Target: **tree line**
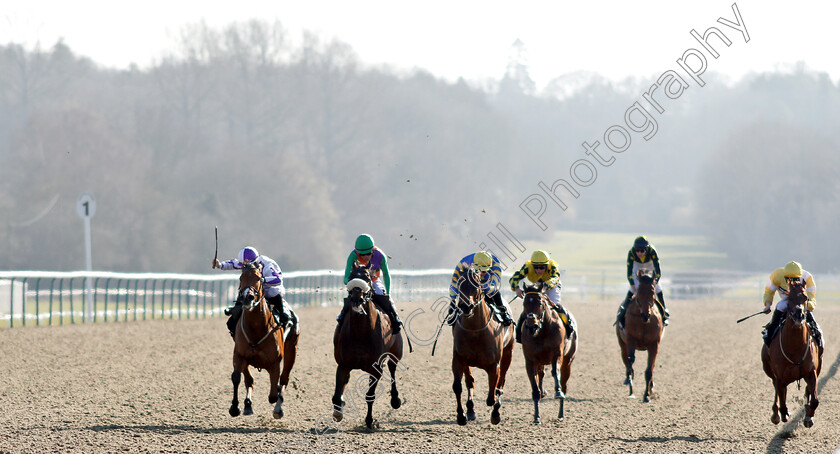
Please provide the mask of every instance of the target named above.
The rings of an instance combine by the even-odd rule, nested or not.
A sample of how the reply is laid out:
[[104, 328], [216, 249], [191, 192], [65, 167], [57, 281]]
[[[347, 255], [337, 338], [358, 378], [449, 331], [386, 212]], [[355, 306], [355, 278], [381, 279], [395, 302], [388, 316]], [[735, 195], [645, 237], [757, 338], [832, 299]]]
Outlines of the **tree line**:
[[[0, 48], [0, 247], [7, 269], [72, 270], [83, 268], [82, 224], [75, 212], [75, 199], [82, 190], [95, 194], [98, 210], [92, 221], [95, 269], [122, 271], [208, 272], [214, 246], [213, 226], [220, 227], [220, 256], [230, 256], [247, 243], [276, 259], [284, 269], [341, 268], [357, 234], [370, 232], [398, 268], [447, 267], [476, 248], [498, 221], [524, 240], [544, 235], [518, 207], [537, 182], [563, 177], [581, 153], [581, 144], [620, 119], [650, 81], [638, 78], [613, 83], [594, 74], [565, 74], [537, 92], [521, 61], [500, 69], [500, 79], [479, 84], [463, 80], [447, 82], [419, 69], [408, 74], [362, 65], [349, 45], [306, 33], [301, 44], [293, 44], [280, 23], [253, 21], [213, 30], [201, 24], [185, 28], [170, 52], [148, 68], [110, 69], [72, 51], [62, 40], [46, 50], [10, 43]], [[713, 74], [704, 88], [689, 89], [680, 104], [660, 118], [656, 136], [627, 152], [565, 211], [550, 215], [550, 229], [708, 234], [729, 259], [721, 267], [770, 268], [793, 257], [818, 270], [837, 270], [831, 228], [838, 218], [836, 165], [840, 92], [829, 76], [800, 68], [793, 72], [756, 74], [731, 84]]]

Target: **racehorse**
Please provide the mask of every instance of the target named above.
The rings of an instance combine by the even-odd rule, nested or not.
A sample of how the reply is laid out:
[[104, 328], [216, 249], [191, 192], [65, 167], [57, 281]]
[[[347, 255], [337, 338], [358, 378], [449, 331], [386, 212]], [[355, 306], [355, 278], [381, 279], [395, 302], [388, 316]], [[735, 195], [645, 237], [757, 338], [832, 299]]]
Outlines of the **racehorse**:
[[333, 417], [337, 421], [341, 421], [344, 415], [345, 400], [343, 395], [352, 370], [359, 369], [369, 374], [369, 383], [365, 398], [368, 407], [365, 422], [368, 429], [373, 429], [372, 407], [376, 397], [376, 388], [382, 374], [385, 362], [389, 368], [391, 384], [391, 407], [397, 409], [402, 405], [396, 385], [395, 372], [403, 353], [403, 342], [401, 334], [393, 332], [390, 317], [375, 306], [370, 270], [356, 262], [353, 266], [348, 284], [348, 296], [343, 303], [349, 306], [341, 327], [336, 329], [334, 336], [334, 356], [337, 364], [335, 392], [332, 398], [334, 409]]
[[[525, 359], [525, 369], [531, 384], [534, 407], [534, 424], [540, 424], [539, 400], [546, 395], [543, 389], [545, 366], [551, 364], [555, 385], [555, 398], [560, 400], [558, 419], [564, 419], [564, 405], [567, 382], [570, 376], [571, 365], [576, 353], [578, 340], [575, 332], [567, 342], [566, 337], [566, 329], [557, 312], [551, 309], [542, 282], [524, 287], [523, 312], [526, 316], [522, 329], [522, 349]], [[558, 378], [558, 360], [560, 364], [561, 376]]]
[[[283, 392], [288, 384], [290, 372], [296, 360], [299, 330], [286, 332], [286, 327], [278, 325], [275, 321], [270, 308], [264, 297], [262, 283], [262, 271], [255, 265], [251, 263], [242, 268], [237, 304], [243, 305], [243, 310], [235, 331], [235, 344], [233, 356], [233, 371], [231, 378], [233, 385], [233, 398], [229, 413], [234, 417], [240, 414], [238, 398], [238, 391], [241, 375], [244, 374], [246, 392], [242, 414], [247, 415], [253, 414], [251, 398], [254, 380], [248, 366], [268, 370], [271, 388], [268, 399], [270, 403], [275, 403], [273, 418], [278, 419], [284, 415], [282, 405], [284, 401]], [[282, 375], [280, 371], [281, 360], [283, 364]]]
[[[476, 419], [472, 397], [475, 382], [469, 367], [475, 367], [485, 370], [488, 375], [488, 393], [486, 404], [493, 407], [491, 414], [491, 424], [497, 424], [501, 421], [500, 409], [506, 373], [511, 362], [514, 343], [514, 326], [510, 325], [506, 327], [494, 318], [487, 295], [478, 286], [476, 278], [471, 271], [458, 285], [459, 292], [457, 305], [460, 315], [453, 327], [453, 350], [452, 369], [454, 376], [453, 389], [457, 402], [457, 421], [459, 425], [465, 425], [467, 421]], [[461, 381], [463, 375], [467, 388], [467, 413], [465, 417], [461, 401], [462, 386]]]
[[778, 335], [772, 340], [770, 346], [762, 345], [761, 355], [764, 372], [772, 379], [775, 391], [771, 420], [775, 425], [782, 421], [787, 422], [790, 415], [786, 404], [787, 385], [796, 380], [804, 379], [806, 383], [805, 398], [806, 413], [803, 423], [805, 427], [812, 428], [814, 413], [819, 404], [817, 396], [817, 378], [821, 371], [821, 358], [818, 352], [818, 345], [807, 324], [805, 305], [807, 298], [803, 283], [793, 282], [789, 286], [788, 307]]
[[653, 395], [654, 383], [652, 377], [659, 346], [663, 333], [664, 326], [660, 312], [656, 306], [655, 288], [656, 284], [652, 270], [640, 270], [637, 274], [638, 289], [635, 294], [630, 300], [625, 314], [624, 327], [622, 331], [620, 324], [616, 324], [616, 332], [621, 351], [622, 359], [626, 368], [626, 376], [624, 384], [629, 385], [629, 397], [635, 397], [633, 393], [633, 386], [635, 354], [636, 350], [647, 350], [648, 354], [647, 367], [645, 371], [646, 388], [643, 401], [648, 403]]

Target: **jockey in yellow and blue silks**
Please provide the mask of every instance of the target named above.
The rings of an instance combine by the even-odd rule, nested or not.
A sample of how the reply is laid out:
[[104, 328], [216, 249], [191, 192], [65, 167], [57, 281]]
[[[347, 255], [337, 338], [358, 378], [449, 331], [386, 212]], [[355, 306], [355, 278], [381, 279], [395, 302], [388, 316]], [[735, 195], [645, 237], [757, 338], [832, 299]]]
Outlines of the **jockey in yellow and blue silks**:
[[638, 283], [635, 282], [637, 274], [640, 270], [652, 271], [656, 284], [655, 290], [661, 315], [665, 326], [669, 325], [669, 320], [670, 314], [665, 305], [663, 292], [659, 282], [661, 275], [661, 269], [658, 255], [655, 249], [644, 236], [639, 236], [634, 241], [633, 247], [629, 251], [627, 257], [627, 277], [630, 287], [626, 295], [625, 299], [620, 306], [617, 316], [617, 322], [623, 330], [626, 310], [628, 304], [638, 288]]
[[[239, 251], [237, 258], [225, 261], [214, 260], [211, 267], [223, 270], [240, 270], [247, 265], [253, 263], [259, 267], [263, 278], [263, 288], [266, 301], [272, 309], [277, 323], [283, 326], [289, 324], [293, 330], [297, 331], [298, 318], [286, 301], [281, 269], [275, 261], [267, 256], [260, 254], [254, 247], [248, 246]], [[227, 323], [231, 336], [235, 335], [235, 327], [241, 315], [242, 306], [237, 305], [225, 311], [230, 317]]]
[[806, 320], [812, 328], [813, 335], [819, 346], [821, 356], [823, 349], [823, 342], [821, 329], [814, 318], [812, 312], [816, 306], [816, 287], [812, 274], [807, 271], [796, 261], [791, 261], [782, 268], [778, 268], [772, 272], [765, 288], [763, 299], [765, 305], [764, 313], [770, 313], [774, 296], [778, 291], [780, 298], [770, 322], [765, 327], [763, 334], [765, 343], [769, 346], [773, 336], [787, 309], [787, 302], [789, 294], [789, 286], [792, 281], [797, 281], [803, 284], [807, 295], [806, 310]]
[[456, 301], [459, 290], [459, 285], [463, 279], [473, 279], [475, 283], [479, 284], [482, 290], [499, 311], [504, 326], [508, 326], [513, 323], [509, 306], [504, 302], [501, 296], [501, 264], [498, 258], [484, 250], [468, 255], [461, 259], [456, 267], [451, 280], [449, 291], [451, 301], [447, 318], [449, 324], [454, 324], [456, 317], [452, 315], [457, 311]]
[[[393, 333], [399, 333], [402, 324], [393, 302], [390, 297], [390, 276], [387, 261], [387, 255], [379, 248], [375, 246], [374, 238], [367, 234], [362, 234], [357, 237], [353, 249], [348, 256], [345, 269], [344, 284], [348, 283], [355, 262], [369, 266], [373, 272], [371, 285], [374, 291], [373, 302], [391, 318]], [[337, 317], [338, 326], [340, 327], [347, 309], [346, 305]]]
[[[547, 289], [546, 295], [554, 310], [558, 313], [566, 328], [566, 337], [570, 338], [576, 330], [576, 323], [574, 319], [566, 310], [561, 303], [560, 291], [562, 286], [560, 279], [559, 268], [556, 262], [552, 260], [546, 251], [538, 250], [532, 253], [531, 260], [527, 261], [509, 280], [511, 290], [516, 292], [517, 297], [524, 298], [524, 292], [518, 285], [521, 280], [526, 279], [533, 283], [543, 282]], [[521, 343], [521, 327], [526, 316], [523, 311], [516, 326], [516, 341]]]

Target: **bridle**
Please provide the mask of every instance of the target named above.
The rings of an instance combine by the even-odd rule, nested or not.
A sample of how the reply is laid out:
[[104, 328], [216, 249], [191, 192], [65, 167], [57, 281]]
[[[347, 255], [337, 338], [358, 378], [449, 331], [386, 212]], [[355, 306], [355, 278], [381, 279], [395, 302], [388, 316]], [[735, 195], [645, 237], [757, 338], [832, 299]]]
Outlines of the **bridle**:
[[[254, 283], [241, 288], [237, 302], [243, 305], [243, 310], [250, 312], [255, 308], [259, 307], [260, 312], [264, 314], [267, 309], [267, 303], [264, 296], [261, 280], [262, 278], [260, 270], [254, 264], [248, 264], [243, 270], [243, 276], [245, 271], [253, 269], [257, 279]], [[263, 337], [256, 342], [252, 342], [247, 333], [244, 322], [245, 316], [240, 316], [240, 329], [246, 341], [253, 351], [264, 341], [282, 326], [275, 323], [273, 316], [269, 316], [269, 325], [271, 328]]]
[[[797, 362], [790, 359], [784, 349], [783, 336], [784, 329], [779, 330], [779, 346], [783, 357], [789, 362], [795, 366], [800, 366], [805, 360], [808, 355], [811, 351], [811, 330], [806, 326], [806, 336], [805, 349], [801, 359]], [[802, 305], [805, 303], [801, 301], [789, 306], [786, 312], [786, 319], [790, 319], [798, 329], [805, 321], [804, 311]], [[805, 295], [801, 285], [796, 285], [797, 289], [800, 293], [796, 295], [791, 294], [794, 289], [792, 285], [789, 290], [788, 300], [790, 303], [791, 297]], [[793, 310], [795, 307], [796, 311]]]
[[534, 290], [530, 291], [526, 291], [523, 300], [523, 308], [524, 310], [525, 300], [530, 295], [536, 295], [540, 303], [537, 307], [540, 309], [540, 314], [533, 312], [528, 312], [526, 315], [526, 320], [534, 320], [536, 323], [534, 333], [538, 332], [546, 322], [546, 318], [548, 309], [546, 306], [546, 295], [538, 290]]

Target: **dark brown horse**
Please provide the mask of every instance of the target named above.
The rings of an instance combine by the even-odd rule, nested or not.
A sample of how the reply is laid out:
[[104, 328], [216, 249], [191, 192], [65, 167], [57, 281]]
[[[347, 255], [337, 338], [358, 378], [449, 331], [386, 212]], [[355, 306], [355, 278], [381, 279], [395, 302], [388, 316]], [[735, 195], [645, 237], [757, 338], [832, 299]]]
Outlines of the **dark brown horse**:
[[[577, 348], [577, 333], [567, 340], [565, 327], [556, 311], [550, 309], [548, 298], [545, 293], [546, 288], [541, 284], [524, 287], [523, 312], [526, 316], [522, 331], [522, 349], [525, 359], [526, 372], [531, 384], [534, 407], [534, 424], [540, 424], [539, 400], [546, 395], [543, 389], [543, 380], [546, 366], [551, 364], [555, 387], [554, 398], [560, 400], [558, 419], [564, 419], [564, 404], [571, 367]], [[558, 360], [560, 364], [561, 375], [558, 376]]]
[[761, 355], [764, 372], [772, 379], [775, 391], [771, 420], [775, 425], [782, 421], [787, 422], [790, 415], [786, 404], [787, 385], [796, 380], [804, 379], [806, 383], [805, 400], [806, 413], [803, 423], [805, 427], [812, 427], [814, 413], [819, 404], [817, 396], [817, 379], [821, 370], [821, 358], [818, 352], [818, 345], [807, 324], [805, 307], [807, 296], [802, 283], [794, 282], [789, 286], [788, 306], [785, 318], [781, 327], [769, 347], [762, 345]]
[[[283, 392], [288, 384], [290, 372], [295, 362], [299, 332], [286, 332], [285, 328], [276, 324], [270, 309], [264, 297], [261, 270], [253, 264], [248, 264], [242, 269], [237, 304], [243, 305], [243, 311], [235, 330], [235, 346], [233, 356], [233, 372], [231, 378], [233, 385], [233, 399], [229, 412], [232, 417], [241, 414], [238, 405], [238, 391], [241, 375], [244, 374], [246, 391], [244, 402], [243, 414], [248, 415], [253, 414], [251, 398], [254, 380], [248, 366], [269, 371], [271, 388], [268, 399], [270, 403], [276, 403], [272, 415], [279, 420], [283, 415]], [[281, 375], [279, 366], [282, 361], [283, 370]]]
[[372, 406], [376, 398], [376, 387], [383, 374], [384, 362], [390, 371], [391, 391], [391, 405], [395, 410], [402, 405], [396, 385], [395, 372], [403, 353], [403, 342], [401, 334], [393, 332], [390, 317], [376, 307], [368, 268], [355, 263], [347, 285], [348, 295], [344, 302], [348, 309], [341, 327], [336, 329], [334, 336], [334, 356], [337, 364], [335, 392], [332, 398], [334, 409], [334, 420], [339, 421], [343, 420], [345, 403], [344, 392], [352, 370], [359, 369], [370, 375], [365, 398], [367, 405], [367, 412], [365, 423], [369, 430], [373, 428]]
[[656, 306], [657, 303], [655, 293], [656, 282], [652, 272], [648, 270], [640, 270], [637, 276], [638, 289], [629, 302], [625, 315], [624, 326], [622, 331], [620, 324], [616, 324], [616, 332], [621, 351], [622, 359], [626, 368], [626, 376], [624, 384], [629, 386], [630, 397], [635, 397], [633, 393], [633, 383], [634, 373], [633, 368], [636, 350], [646, 350], [648, 354], [647, 367], [645, 371], [646, 388], [643, 401], [648, 403], [653, 395], [654, 382], [652, 377], [659, 346], [663, 333], [664, 326], [660, 312]]
[[[453, 327], [453, 350], [452, 369], [454, 376], [453, 388], [457, 402], [457, 423], [464, 426], [468, 421], [476, 419], [472, 397], [475, 382], [469, 367], [475, 367], [485, 370], [488, 375], [488, 393], [486, 404], [493, 407], [491, 414], [491, 424], [498, 424], [501, 419], [500, 415], [501, 397], [505, 382], [505, 377], [511, 361], [514, 344], [514, 325], [504, 326], [494, 318], [488, 297], [476, 284], [476, 278], [469, 274], [459, 284], [459, 293], [457, 305], [460, 315]], [[462, 386], [461, 378], [464, 376], [467, 388], [467, 414], [465, 418], [461, 400]]]

